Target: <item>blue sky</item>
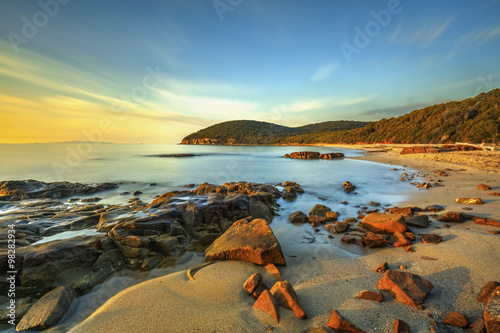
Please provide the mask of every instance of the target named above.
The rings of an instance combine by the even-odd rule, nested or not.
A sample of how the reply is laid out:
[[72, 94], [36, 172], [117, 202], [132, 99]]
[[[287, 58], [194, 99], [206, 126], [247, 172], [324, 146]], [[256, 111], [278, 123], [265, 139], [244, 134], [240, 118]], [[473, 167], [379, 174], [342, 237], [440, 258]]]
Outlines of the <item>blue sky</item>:
[[43, 142], [92, 139], [91, 133], [105, 141], [122, 142], [173, 143], [192, 132], [218, 122], [236, 119], [254, 119], [292, 126], [331, 120], [375, 120], [396, 116], [439, 102], [464, 99], [500, 86], [500, 0], [474, 1], [348, 1], [326, 0], [307, 1], [289, 0], [201, 0], [133, 1], [60, 0], [22, 1], [8, 0], [0, 2], [0, 142]]

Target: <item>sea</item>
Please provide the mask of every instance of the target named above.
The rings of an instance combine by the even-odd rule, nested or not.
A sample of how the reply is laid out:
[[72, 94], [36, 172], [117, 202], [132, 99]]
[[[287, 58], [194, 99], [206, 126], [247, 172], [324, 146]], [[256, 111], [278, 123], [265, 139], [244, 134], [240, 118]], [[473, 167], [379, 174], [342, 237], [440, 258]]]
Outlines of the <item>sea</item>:
[[[369, 205], [370, 201], [380, 203], [380, 208], [398, 205], [411, 199], [420, 190], [406, 182], [399, 181], [402, 173], [415, 173], [415, 171], [402, 166], [383, 164], [357, 159], [367, 154], [363, 151], [346, 149], [330, 146], [255, 146], [249, 145], [233, 146], [160, 144], [122, 144], [87, 142], [66, 143], [12, 144], [0, 144], [0, 181], [11, 180], [34, 179], [47, 182], [64, 181], [87, 183], [113, 182], [119, 184], [119, 188], [80, 197], [101, 197], [100, 204], [126, 204], [135, 191], [141, 191], [136, 196], [148, 204], [157, 196], [169, 191], [186, 189], [188, 184], [198, 185], [205, 182], [216, 184], [241, 181], [264, 183], [275, 185], [289, 180], [301, 185], [305, 192], [293, 201], [278, 200], [280, 207], [278, 214], [270, 224], [285, 252], [293, 252], [298, 261], [302, 254], [308, 260], [334, 255], [350, 255], [354, 258], [362, 254], [357, 246], [345, 246], [337, 239], [332, 241], [326, 231], [316, 231], [309, 225], [296, 226], [288, 222], [288, 215], [299, 210], [307, 214], [315, 204], [321, 203], [340, 213], [340, 219], [357, 216], [360, 207], [378, 208]], [[148, 273], [134, 272], [121, 272], [89, 293], [77, 298], [61, 323], [72, 325], [82, 321], [107, 300], [121, 290], [145, 280], [189, 268], [204, 261], [203, 254], [187, 253], [174, 266], [165, 270], [154, 270]], [[297, 151], [314, 151], [322, 153], [342, 152], [346, 158], [328, 160], [303, 160], [283, 158], [285, 154]], [[81, 231], [71, 231], [52, 236], [42, 241], [97, 233], [89, 229]], [[345, 193], [341, 184], [347, 180], [357, 187], [356, 193]], [[159, 157], [167, 154], [195, 154], [191, 157]]]

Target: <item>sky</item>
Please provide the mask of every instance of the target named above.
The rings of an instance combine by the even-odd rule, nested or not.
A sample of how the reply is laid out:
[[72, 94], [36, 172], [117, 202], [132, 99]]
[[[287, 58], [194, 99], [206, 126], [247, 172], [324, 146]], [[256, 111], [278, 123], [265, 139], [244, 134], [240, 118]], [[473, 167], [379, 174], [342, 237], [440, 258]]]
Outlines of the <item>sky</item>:
[[288, 126], [297, 126], [330, 120], [359, 120], [370, 121], [398, 116], [423, 107], [451, 100], [460, 100], [500, 87], [500, 0], [419, 0], [344, 1], [338, 0], [148, 0], [143, 1], [93, 0], [2, 0], [0, 4], [0, 143], [79, 141], [83, 140], [128, 143], [177, 143], [185, 136], [204, 127], [223, 121], [243, 119], [266, 121]]

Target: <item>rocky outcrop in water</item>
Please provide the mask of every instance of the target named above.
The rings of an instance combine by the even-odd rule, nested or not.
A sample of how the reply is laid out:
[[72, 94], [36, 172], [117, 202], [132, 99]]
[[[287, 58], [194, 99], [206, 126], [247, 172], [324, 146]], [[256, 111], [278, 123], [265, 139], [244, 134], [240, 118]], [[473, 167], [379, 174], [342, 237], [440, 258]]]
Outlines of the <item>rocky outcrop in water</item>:
[[328, 153], [322, 154], [318, 152], [307, 151], [304, 151], [300, 152], [293, 152], [289, 154], [285, 154], [283, 158], [302, 159], [330, 159], [343, 158], [345, 154], [341, 153]]
[[56, 182], [48, 183], [35, 180], [15, 180], [13, 181], [6, 181], [0, 182], [0, 201], [13, 201], [25, 199], [44, 198], [56, 198], [56, 199], [83, 194], [92, 194], [101, 191], [118, 188], [118, 185], [114, 183], [108, 183], [92, 184], [88, 185], [79, 183], [61, 182]]

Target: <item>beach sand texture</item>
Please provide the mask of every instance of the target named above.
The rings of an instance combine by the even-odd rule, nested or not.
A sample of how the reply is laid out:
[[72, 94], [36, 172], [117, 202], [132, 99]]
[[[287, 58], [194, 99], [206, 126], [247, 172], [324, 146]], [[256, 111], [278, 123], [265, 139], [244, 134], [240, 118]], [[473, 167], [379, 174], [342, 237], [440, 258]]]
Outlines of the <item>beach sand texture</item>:
[[[73, 329], [73, 332], [264, 332], [271, 328], [275, 332], [305, 332], [316, 327], [326, 327], [332, 308], [365, 332], [393, 332], [392, 323], [399, 318], [410, 324], [411, 332], [429, 332], [432, 320], [441, 321], [451, 310], [468, 315], [470, 323], [483, 315], [484, 304], [476, 301], [481, 287], [490, 280], [500, 280], [500, 235], [488, 233], [499, 228], [474, 224], [474, 222], [457, 223], [444, 223], [433, 221], [426, 229], [412, 228], [416, 235], [432, 233], [444, 237], [440, 244], [424, 244], [417, 240], [412, 246], [416, 252], [406, 252], [401, 248], [386, 247], [379, 249], [360, 248], [355, 245], [346, 245], [340, 242], [341, 235], [335, 235], [332, 244], [293, 244], [281, 242], [288, 266], [279, 268], [282, 277], [293, 285], [308, 318], [300, 321], [291, 311], [281, 307], [279, 325], [263, 311], [251, 308], [255, 301], [241, 286], [252, 273], [262, 273], [264, 283], [270, 288], [276, 280], [262, 267], [249, 263], [233, 261], [219, 262], [197, 271], [194, 281], [189, 280], [184, 271], [157, 278], [126, 289], [111, 299], [85, 321]], [[479, 170], [474, 163], [461, 162], [461, 166], [437, 160], [398, 154], [391, 151], [370, 154], [362, 159], [397, 165], [406, 165], [434, 178], [434, 170], [449, 168], [448, 177], [440, 177], [443, 186], [420, 191], [406, 206], [424, 207], [431, 204], [438, 204], [445, 207], [445, 211], [455, 211], [500, 220], [500, 197], [486, 194], [500, 190], [500, 172]], [[416, 273], [434, 284], [434, 288], [423, 304], [423, 310], [401, 304], [385, 293], [383, 302], [379, 303], [355, 298], [362, 290], [378, 291], [376, 285], [382, 274], [373, 271], [382, 262], [388, 262], [390, 269], [399, 270], [400, 265], [406, 266], [406, 272]], [[454, 202], [457, 197], [481, 197], [486, 204], [473, 206], [471, 211], [461, 210], [467, 206]], [[492, 189], [488, 191], [476, 190], [478, 183], [488, 184]], [[463, 330], [449, 326], [452, 331], [459, 332]], [[422, 260], [423, 255], [437, 260]], [[471, 154], [470, 159], [477, 160]]]

